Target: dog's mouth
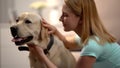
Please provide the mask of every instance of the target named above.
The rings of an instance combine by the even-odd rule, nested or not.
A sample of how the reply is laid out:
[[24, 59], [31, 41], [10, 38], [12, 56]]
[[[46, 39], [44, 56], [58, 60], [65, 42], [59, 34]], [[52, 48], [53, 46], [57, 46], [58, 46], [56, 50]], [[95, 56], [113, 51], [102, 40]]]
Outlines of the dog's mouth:
[[21, 37], [20, 37], [16, 35], [12, 40], [14, 42], [15, 42], [16, 45], [22, 45], [32, 40], [33, 38], [33, 36]]
[[18, 28], [15, 26], [11, 27], [10, 26], [11, 33], [13, 37], [12, 41], [15, 42], [16, 45], [22, 45], [32, 40], [33, 38], [33, 36], [31, 35], [25, 36], [27, 37], [22, 37], [18, 35]]

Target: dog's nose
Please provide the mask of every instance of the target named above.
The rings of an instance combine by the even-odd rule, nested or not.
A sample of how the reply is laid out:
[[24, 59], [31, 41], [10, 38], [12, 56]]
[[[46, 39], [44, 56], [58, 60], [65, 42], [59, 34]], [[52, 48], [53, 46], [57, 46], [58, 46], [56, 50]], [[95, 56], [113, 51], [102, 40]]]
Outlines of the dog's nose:
[[15, 26], [11, 26], [13, 27], [10, 27], [11, 33], [14, 38], [17, 34], [17, 30], [19, 29]]

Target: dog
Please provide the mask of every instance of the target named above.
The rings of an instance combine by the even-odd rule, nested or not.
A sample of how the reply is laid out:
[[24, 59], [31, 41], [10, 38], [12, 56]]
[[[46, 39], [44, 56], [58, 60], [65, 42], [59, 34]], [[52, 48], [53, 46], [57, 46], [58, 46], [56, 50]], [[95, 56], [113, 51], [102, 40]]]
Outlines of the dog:
[[[13, 37], [12, 41], [15, 42], [16, 45], [31, 44], [31, 43], [41, 47], [44, 51], [47, 56], [50, 60], [51, 61], [59, 68], [74, 68], [76, 63], [76, 61], [74, 57], [70, 51], [64, 47], [64, 45], [62, 41], [60, 41], [60, 40], [57, 36], [53, 35], [49, 35], [48, 33], [48, 29], [43, 26], [42, 25], [42, 19], [39, 14], [31, 12], [22, 12], [24, 13], [20, 14], [16, 20], [16, 23], [10, 27], [11, 33]], [[30, 51], [29, 55], [30, 63], [30, 68], [47, 68], [45, 64], [38, 60], [38, 58], [36, 58]]]

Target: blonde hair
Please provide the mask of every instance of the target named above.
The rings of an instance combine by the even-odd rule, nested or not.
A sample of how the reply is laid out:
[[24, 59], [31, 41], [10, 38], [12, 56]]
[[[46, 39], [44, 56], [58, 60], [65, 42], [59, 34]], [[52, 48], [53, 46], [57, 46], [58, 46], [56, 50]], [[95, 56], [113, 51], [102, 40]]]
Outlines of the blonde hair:
[[66, 5], [72, 10], [74, 14], [81, 17], [83, 23], [82, 24], [81, 40], [83, 44], [86, 44], [89, 39], [89, 38], [91, 35], [95, 35], [95, 36], [99, 37], [100, 41], [100, 44], [104, 44], [106, 42], [110, 42], [111, 43], [116, 41], [116, 40], [113, 36], [109, 34], [103, 25], [99, 17], [96, 7], [94, 0], [64, 0]]

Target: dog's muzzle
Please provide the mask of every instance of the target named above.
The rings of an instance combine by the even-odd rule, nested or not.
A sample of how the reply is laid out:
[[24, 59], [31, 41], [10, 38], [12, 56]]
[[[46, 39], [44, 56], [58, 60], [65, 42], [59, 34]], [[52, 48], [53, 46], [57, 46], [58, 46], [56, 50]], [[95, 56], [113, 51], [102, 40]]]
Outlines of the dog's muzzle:
[[32, 40], [33, 38], [33, 36], [21, 37], [19, 36], [18, 32], [18, 28], [16, 26], [12, 26], [11, 28], [10, 26], [11, 33], [13, 37], [12, 41], [15, 42], [16, 45], [22, 45]]

